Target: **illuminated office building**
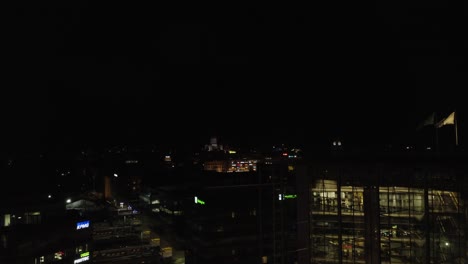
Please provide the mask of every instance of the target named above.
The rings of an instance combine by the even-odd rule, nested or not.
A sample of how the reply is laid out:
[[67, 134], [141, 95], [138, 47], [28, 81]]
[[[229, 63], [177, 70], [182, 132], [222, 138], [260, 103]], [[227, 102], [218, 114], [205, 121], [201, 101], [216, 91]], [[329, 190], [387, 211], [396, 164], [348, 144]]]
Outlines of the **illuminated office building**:
[[253, 172], [257, 171], [257, 166], [258, 160], [254, 159], [233, 159], [229, 160], [224, 160], [206, 161], [204, 164], [204, 170], [208, 171], [225, 172]]
[[318, 160], [298, 170], [298, 198], [304, 206], [298, 206], [298, 234], [305, 234], [298, 239], [299, 243], [309, 250], [303, 250], [300, 263], [467, 263], [467, 190], [468, 168], [465, 157], [456, 156], [420, 157], [414, 156], [384, 157], [374, 156], [370, 158], [342, 156], [327, 160]]

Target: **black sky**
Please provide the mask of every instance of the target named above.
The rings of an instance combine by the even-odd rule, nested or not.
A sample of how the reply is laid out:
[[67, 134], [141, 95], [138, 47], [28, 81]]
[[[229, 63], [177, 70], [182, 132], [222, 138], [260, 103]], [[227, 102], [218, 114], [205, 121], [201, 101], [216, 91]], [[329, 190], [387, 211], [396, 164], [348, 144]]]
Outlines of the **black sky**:
[[83, 2], [58, 6], [17, 6], [7, 11], [7, 29], [5, 35], [5, 91], [2, 102], [6, 134], [4, 145], [11, 149], [36, 147], [49, 148], [79, 145], [136, 143], [143, 144], [196, 144], [207, 141], [211, 135], [218, 135], [236, 143], [265, 143], [287, 141], [298, 144], [318, 142], [339, 136], [360, 142], [385, 141], [403, 134], [432, 111], [447, 113], [456, 108], [462, 111], [464, 104], [460, 93], [466, 85], [466, 55], [467, 43], [464, 24], [466, 6], [433, 1], [420, 4], [377, 3], [336, 5], [320, 4], [305, 7], [297, 6], [266, 7], [173, 8], [132, 4], [121, 6]]

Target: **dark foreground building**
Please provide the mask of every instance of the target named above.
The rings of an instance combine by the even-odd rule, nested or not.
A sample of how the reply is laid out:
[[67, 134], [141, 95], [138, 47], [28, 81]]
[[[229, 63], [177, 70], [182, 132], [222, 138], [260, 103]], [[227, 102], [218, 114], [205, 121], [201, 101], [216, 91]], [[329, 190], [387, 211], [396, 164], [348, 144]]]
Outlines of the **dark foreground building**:
[[343, 155], [324, 159], [316, 159], [312, 162], [296, 169], [298, 180], [298, 242], [305, 250], [301, 251], [298, 263], [467, 263], [467, 234], [468, 164], [466, 155], [455, 154], [447, 155], [420, 155], [404, 154], [394, 155], [386, 155], [352, 156]]
[[77, 210], [65, 210], [65, 201], [50, 201], [46, 198], [31, 196], [22, 198], [16, 196], [14, 201], [5, 201], [0, 208], [0, 237], [2, 242], [0, 246], [0, 263], [79, 263], [79, 261], [87, 261], [90, 259], [91, 243], [92, 239], [91, 232], [93, 221], [88, 213], [83, 213]]
[[185, 263], [189, 264], [204, 263], [240, 263], [244, 264], [269, 263], [294, 263], [297, 259], [297, 237], [296, 233], [297, 205], [295, 191], [293, 167], [290, 162], [273, 162], [266, 164], [261, 164], [258, 171], [224, 173], [205, 171], [191, 184], [159, 188], [150, 196], [152, 211], [162, 222], [169, 225], [161, 231], [173, 229], [185, 251]]

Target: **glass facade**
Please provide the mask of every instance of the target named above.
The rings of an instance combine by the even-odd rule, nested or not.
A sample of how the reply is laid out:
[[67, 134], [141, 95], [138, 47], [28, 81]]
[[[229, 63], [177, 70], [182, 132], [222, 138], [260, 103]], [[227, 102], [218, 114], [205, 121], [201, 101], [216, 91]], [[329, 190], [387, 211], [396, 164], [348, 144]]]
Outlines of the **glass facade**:
[[467, 216], [463, 192], [463, 179], [455, 177], [453, 173], [409, 172], [405, 170], [392, 170], [393, 173], [386, 172], [354, 173], [347, 170], [337, 170], [330, 172], [324, 169], [315, 173], [310, 182], [309, 189], [310, 251], [311, 263], [462, 263], [466, 263], [467, 248], [466, 225]]
[[341, 186], [340, 191], [335, 180], [317, 180], [311, 190], [311, 254], [315, 262], [313, 263], [339, 263], [340, 259], [348, 261], [351, 263], [364, 263], [364, 236], [365, 232], [364, 213], [364, 188], [357, 186]]

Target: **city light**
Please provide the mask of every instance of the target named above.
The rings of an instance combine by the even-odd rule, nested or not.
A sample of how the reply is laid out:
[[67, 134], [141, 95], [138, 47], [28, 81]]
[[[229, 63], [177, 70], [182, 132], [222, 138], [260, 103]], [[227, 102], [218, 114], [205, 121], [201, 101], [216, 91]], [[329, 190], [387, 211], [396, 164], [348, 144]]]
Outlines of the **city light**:
[[295, 194], [278, 194], [278, 200], [293, 199], [297, 198], [297, 195]]
[[52, 195], [49, 194], [48, 197], [49, 199], [52, 198]]
[[90, 259], [90, 256], [85, 256], [87, 257], [84, 257], [77, 259], [74, 260], [74, 264], [76, 264], [87, 261]]
[[118, 177], [118, 174], [114, 173], [114, 175], [113, 173], [114, 177]]
[[90, 221], [88, 220], [86, 221], [78, 222], [76, 226], [76, 230], [84, 229], [89, 227], [90, 225]]
[[195, 203], [203, 205], [205, 205], [205, 202], [201, 200], [196, 196], [194, 197]]
[[71, 203], [71, 199], [70, 198], [66, 200], [66, 203]]

